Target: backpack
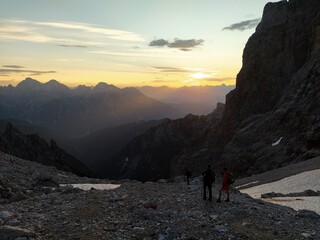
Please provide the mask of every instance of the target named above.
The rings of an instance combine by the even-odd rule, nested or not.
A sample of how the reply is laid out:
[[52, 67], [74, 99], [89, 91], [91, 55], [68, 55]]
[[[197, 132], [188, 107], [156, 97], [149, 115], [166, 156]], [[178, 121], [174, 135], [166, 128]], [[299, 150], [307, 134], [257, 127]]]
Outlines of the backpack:
[[230, 185], [234, 183], [235, 182], [234, 177], [230, 172], [228, 175], [228, 178], [227, 183]]

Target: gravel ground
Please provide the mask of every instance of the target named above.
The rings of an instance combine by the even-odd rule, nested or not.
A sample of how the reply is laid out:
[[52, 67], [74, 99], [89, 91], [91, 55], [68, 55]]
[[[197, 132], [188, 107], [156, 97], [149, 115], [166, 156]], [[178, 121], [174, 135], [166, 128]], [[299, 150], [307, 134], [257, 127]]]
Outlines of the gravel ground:
[[[82, 178], [31, 162], [0, 153], [0, 190], [2, 203], [0, 207], [0, 239], [14, 239], [18, 240], [37, 239], [95, 239], [122, 240], [126, 239], [191, 240], [221, 239], [225, 240], [242, 239], [282, 239], [320, 239], [320, 216], [310, 211], [295, 211], [289, 208], [255, 199], [236, 190], [232, 190], [231, 201], [219, 203], [202, 200], [202, 182], [195, 178], [188, 187], [182, 177], [168, 181], [150, 182], [142, 183], [134, 181], [126, 181], [116, 182], [121, 187], [111, 190], [93, 190], [85, 191], [73, 188], [69, 186], [59, 187], [60, 183], [112, 183], [111, 181]], [[219, 186], [215, 185], [213, 193], [217, 195]]]

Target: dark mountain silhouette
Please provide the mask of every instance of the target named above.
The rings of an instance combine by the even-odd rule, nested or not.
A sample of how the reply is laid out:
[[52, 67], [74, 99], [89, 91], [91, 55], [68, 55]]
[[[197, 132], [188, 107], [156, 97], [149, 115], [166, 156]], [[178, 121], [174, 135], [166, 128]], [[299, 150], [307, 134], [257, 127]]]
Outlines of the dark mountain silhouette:
[[219, 102], [224, 102], [226, 94], [235, 88], [235, 86], [227, 86], [223, 84], [219, 86], [196, 86], [175, 88], [165, 87], [167, 86], [160, 87], [156, 87], [146, 86], [138, 88], [141, 92], [147, 96], [151, 97], [163, 102], [168, 103], [172, 105], [181, 111], [186, 113], [190, 113], [198, 115], [207, 114], [212, 112], [215, 105]]
[[[206, 116], [201, 116], [189, 115], [182, 119], [174, 120], [166, 120], [157, 126], [150, 129], [144, 134], [135, 138], [109, 163], [104, 167], [111, 170], [105, 173], [111, 173], [108, 177], [117, 178], [132, 178], [142, 181], [153, 180], [157, 180], [161, 178], [168, 178], [172, 175], [183, 175], [186, 167], [184, 162], [175, 157], [191, 152], [194, 160], [188, 167], [199, 172], [203, 171], [202, 166], [206, 166], [210, 162], [213, 155], [218, 153], [212, 152], [210, 138], [213, 132], [218, 130], [217, 127], [223, 114], [224, 104], [218, 103], [216, 110], [212, 113]], [[205, 156], [209, 152], [211, 153], [207, 156]]]
[[146, 132], [150, 128], [158, 125], [165, 120], [155, 120], [153, 121], [141, 121], [127, 124], [116, 127], [111, 127], [103, 129], [85, 136], [74, 138], [59, 138], [57, 141], [69, 152], [74, 156], [75, 156], [88, 166], [94, 173], [102, 177], [110, 176], [111, 172], [105, 173], [109, 170], [107, 167], [111, 158], [115, 155], [127, 144], [134, 138]]
[[43, 84], [31, 78], [27, 78], [15, 87], [0, 87], [0, 119], [12, 119], [28, 121], [34, 125], [40, 125], [59, 132], [64, 135], [70, 134], [75, 135], [83, 134], [110, 126], [115, 126], [141, 120], [153, 120], [165, 118], [175, 118], [183, 116], [183, 114], [169, 105], [153, 99], [146, 96], [136, 89], [132, 88], [127, 88], [121, 89], [105, 83], [100, 83], [93, 88], [89, 88], [85, 86], [80, 86], [74, 89], [71, 89], [55, 80], [51, 80]]
[[37, 134], [25, 135], [15, 128], [9, 123], [5, 131], [0, 137], [0, 150], [4, 152], [15, 156], [21, 158], [37, 162], [45, 165], [54, 166], [58, 169], [66, 171], [69, 171], [81, 176], [94, 176], [91, 172], [86, 166], [76, 159], [57, 146], [54, 140], [51, 139], [50, 144], [49, 144]]
[[[120, 173], [117, 177], [135, 178], [144, 180], [164, 178], [182, 174], [181, 169], [189, 168], [196, 174], [200, 174], [199, 169], [204, 169], [207, 162], [211, 162], [215, 167], [228, 166], [232, 169], [236, 175], [245, 175], [262, 172], [295, 162], [304, 160], [320, 155], [320, 46], [319, 42], [320, 36], [319, 26], [320, 22], [320, 0], [292, 0], [275, 3], [268, 3], [265, 8], [262, 20], [255, 32], [246, 45], [243, 55], [243, 66], [237, 77], [236, 88], [227, 95], [225, 109], [221, 115], [213, 117], [212, 124], [209, 131], [202, 131], [208, 127], [204, 122], [208, 121], [210, 114], [201, 121], [197, 118], [187, 118], [166, 122], [167, 126], [172, 126], [169, 132], [163, 124], [150, 130], [145, 134], [134, 139], [122, 150], [109, 167], [114, 168]], [[179, 126], [183, 125], [188, 120], [188, 128], [192, 135], [179, 135]], [[191, 144], [187, 139], [191, 137], [199, 140], [195, 144]], [[128, 163], [124, 163], [124, 156], [129, 156]]]

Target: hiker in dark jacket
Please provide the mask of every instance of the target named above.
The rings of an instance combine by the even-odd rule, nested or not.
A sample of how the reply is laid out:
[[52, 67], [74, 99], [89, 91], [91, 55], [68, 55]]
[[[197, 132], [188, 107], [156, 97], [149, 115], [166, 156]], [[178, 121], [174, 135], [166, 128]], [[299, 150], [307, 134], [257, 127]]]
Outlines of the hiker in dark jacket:
[[209, 201], [212, 201], [212, 184], [214, 183], [215, 179], [215, 175], [212, 169], [211, 170], [211, 165], [208, 165], [207, 170], [202, 174], [203, 176], [203, 187], [204, 185], [203, 199], [206, 200], [206, 193], [208, 187], [209, 195]]
[[190, 185], [190, 184], [189, 180], [192, 174], [190, 170], [188, 169], [186, 169], [185, 173], [187, 180], [187, 184]]

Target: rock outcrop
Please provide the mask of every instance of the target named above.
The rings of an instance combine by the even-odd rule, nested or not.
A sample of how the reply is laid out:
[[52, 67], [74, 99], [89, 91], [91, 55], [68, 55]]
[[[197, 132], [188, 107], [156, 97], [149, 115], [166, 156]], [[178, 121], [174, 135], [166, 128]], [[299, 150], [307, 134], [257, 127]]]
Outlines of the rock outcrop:
[[239, 174], [247, 174], [261, 172], [294, 162], [308, 159], [320, 155], [320, 54], [319, 41], [320, 11], [320, 2], [314, 0], [306, 1], [297, 0], [288, 2], [270, 3], [266, 5], [263, 18], [257, 29], [256, 33], [250, 38], [244, 52], [244, 61], [243, 66], [237, 78], [237, 88], [227, 96], [226, 109], [222, 121], [221, 131], [227, 144], [224, 151], [223, 160], [235, 169], [239, 170]]
[[91, 172], [86, 166], [63, 150], [58, 147], [54, 140], [51, 140], [50, 145], [42, 138], [35, 134], [29, 135], [25, 135], [19, 131], [15, 128], [9, 123], [6, 130], [0, 138], [0, 150], [4, 152], [21, 158], [26, 159], [40, 163], [45, 165], [54, 166], [61, 170], [68, 171], [72, 172], [81, 176], [92, 176]]

